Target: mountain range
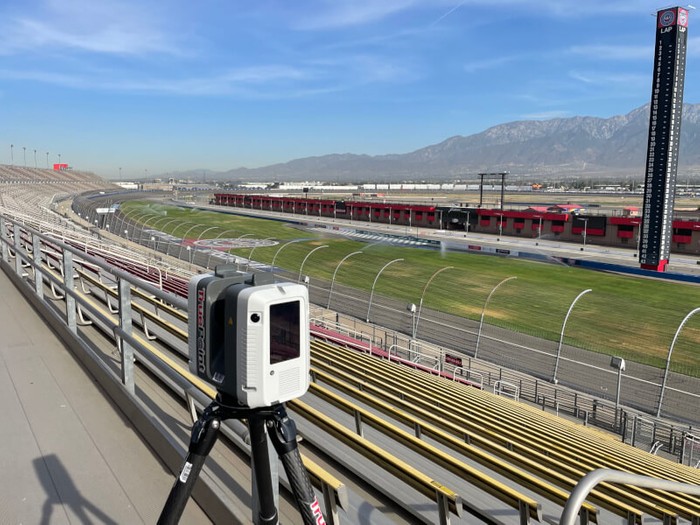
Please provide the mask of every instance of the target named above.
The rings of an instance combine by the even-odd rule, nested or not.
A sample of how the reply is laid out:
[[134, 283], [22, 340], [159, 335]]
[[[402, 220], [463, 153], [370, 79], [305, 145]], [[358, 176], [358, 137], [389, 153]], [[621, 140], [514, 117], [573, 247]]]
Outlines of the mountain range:
[[[208, 172], [208, 179], [258, 181], [301, 181], [306, 180], [355, 182], [374, 181], [473, 180], [478, 173], [508, 171], [513, 176], [545, 179], [579, 177], [630, 177], [643, 179], [649, 126], [649, 103], [624, 115], [607, 118], [578, 117], [512, 122], [498, 125], [469, 136], [455, 136], [438, 143], [405, 154], [367, 155], [346, 153], [303, 158], [259, 168], [239, 168], [223, 172]], [[679, 178], [694, 178], [700, 175], [700, 104], [684, 104], [679, 160]], [[199, 170], [175, 175], [201, 180], [203, 171]]]

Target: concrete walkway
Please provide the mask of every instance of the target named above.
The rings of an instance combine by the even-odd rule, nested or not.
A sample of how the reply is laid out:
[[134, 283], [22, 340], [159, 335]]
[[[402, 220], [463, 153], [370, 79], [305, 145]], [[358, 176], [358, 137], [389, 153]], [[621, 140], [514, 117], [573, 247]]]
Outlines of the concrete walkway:
[[[22, 296], [5, 274], [0, 270], [0, 482], [0, 524], [155, 524], [175, 478], [163, 465], [98, 386]], [[209, 523], [208, 517], [190, 500], [180, 523]]]

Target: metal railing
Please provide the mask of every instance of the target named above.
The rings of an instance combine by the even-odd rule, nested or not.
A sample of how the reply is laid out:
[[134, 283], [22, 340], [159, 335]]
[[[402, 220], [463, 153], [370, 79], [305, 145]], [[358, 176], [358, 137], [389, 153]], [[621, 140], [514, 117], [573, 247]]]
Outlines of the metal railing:
[[[700, 495], [700, 486], [684, 483], [670, 481], [609, 469], [597, 469], [589, 473], [581, 479], [572, 492], [562, 514], [559, 525], [575, 525], [581, 506], [590, 492], [599, 484], [604, 482], [611, 483], [617, 483], [639, 487], [684, 493], [692, 495]], [[700, 516], [696, 516], [692, 521], [693, 525], [700, 524]]]
[[[43, 233], [5, 216], [0, 216], [0, 254], [2, 269], [21, 285], [23, 293], [31, 296], [46, 315], [67, 329], [85, 355], [80, 357], [95, 362], [109, 380], [122, 385], [131, 403], [140, 406], [139, 396], [149, 389], [143, 389], [137, 394], [135, 359], [159, 378], [167, 388], [193, 407], [192, 400], [196, 400], [200, 411], [216, 395], [216, 391], [190, 373], [182, 362], [151, 344], [147, 327], [141, 334], [133, 316], [141, 317], [142, 325], [147, 320], [163, 328], [167, 323], [135, 303], [135, 299], [153, 301], [153, 306], [181, 312], [187, 312], [186, 300], [106, 263], [102, 260], [57, 239], [54, 233]], [[338, 523], [338, 507], [347, 506], [345, 487], [323, 469], [304, 457], [304, 463], [314, 474], [310, 477], [317, 482], [325, 503], [325, 513], [330, 523]], [[91, 343], [80, 327], [91, 323], [107, 336], [114, 346], [114, 356], [118, 356], [116, 371], [112, 366], [113, 358], [105, 362], [98, 352], [91, 350]], [[227, 502], [220, 489], [212, 485], [202, 497], [217, 499], [219, 507], [233, 518], [237, 513], [231, 501]], [[226, 421], [223, 426], [225, 434], [239, 437], [231, 440], [245, 447], [246, 433], [235, 421]], [[84, 283], [104, 293], [104, 300], [96, 297]], [[148, 421], [158, 432], [165, 432], [155, 421]], [[111, 300], [116, 302], [116, 309], [109, 305]], [[286, 484], [286, 479], [281, 475], [281, 483]]]

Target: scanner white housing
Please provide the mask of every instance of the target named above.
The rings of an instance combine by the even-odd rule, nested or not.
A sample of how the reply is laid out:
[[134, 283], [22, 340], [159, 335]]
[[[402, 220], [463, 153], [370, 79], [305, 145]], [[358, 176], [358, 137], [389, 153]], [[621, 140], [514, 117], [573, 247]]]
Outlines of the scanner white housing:
[[257, 408], [284, 402], [303, 395], [309, 387], [309, 321], [308, 290], [303, 285], [290, 283], [274, 283], [274, 277], [267, 273], [243, 273], [226, 266], [216, 268], [216, 273], [194, 276], [189, 284], [189, 343], [190, 371], [216, 387], [227, 403]]
[[290, 283], [281, 283], [269, 285], [247, 287], [237, 292], [236, 333], [237, 342], [236, 363], [238, 399], [241, 404], [252, 408], [261, 407], [284, 402], [301, 396], [308, 390], [310, 362], [309, 337], [308, 294], [306, 286]]

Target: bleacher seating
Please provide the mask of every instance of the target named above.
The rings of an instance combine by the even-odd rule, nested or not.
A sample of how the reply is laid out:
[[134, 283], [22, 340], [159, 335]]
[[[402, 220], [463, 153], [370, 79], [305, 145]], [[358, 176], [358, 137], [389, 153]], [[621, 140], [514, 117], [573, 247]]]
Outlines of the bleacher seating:
[[[320, 378], [326, 373], [349, 386], [344, 393], [365, 390], [385, 401], [390, 398], [395, 407], [440, 428], [554, 484], [565, 490], [571, 490], [575, 482], [588, 472], [597, 468], [611, 468], [688, 483], [698, 483], [698, 473], [694, 470], [626, 445], [606, 434], [554, 416], [513, 400], [429, 375], [384, 359], [380, 360], [360, 352], [321, 342], [313, 342], [312, 365]], [[662, 520], [678, 515], [691, 521], [700, 516], [700, 503], [693, 497], [630, 487], [622, 487], [603, 484], [593, 493], [589, 501], [624, 516], [634, 515], [636, 509]]]
[[46, 169], [4, 165], [0, 165], [0, 212], [12, 217], [19, 218], [24, 222], [37, 226], [39, 222], [50, 224], [61, 224], [63, 219], [51, 210], [52, 203], [61, 198], [89, 191], [112, 189], [113, 185], [92, 173], [72, 170], [57, 171]]

